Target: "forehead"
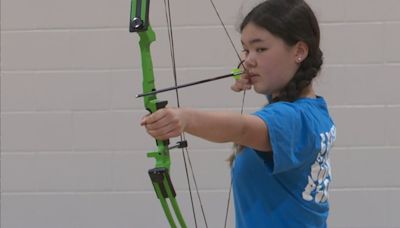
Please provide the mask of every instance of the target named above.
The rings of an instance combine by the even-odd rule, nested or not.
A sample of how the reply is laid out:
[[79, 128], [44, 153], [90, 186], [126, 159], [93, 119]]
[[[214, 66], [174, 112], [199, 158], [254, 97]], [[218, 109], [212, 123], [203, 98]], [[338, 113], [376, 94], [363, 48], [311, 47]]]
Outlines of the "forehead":
[[241, 35], [241, 41], [243, 45], [251, 45], [256, 43], [265, 42], [269, 43], [274, 41], [281, 40], [280, 39], [269, 32], [269, 31], [262, 27], [256, 25], [252, 23], [248, 23], [243, 29]]

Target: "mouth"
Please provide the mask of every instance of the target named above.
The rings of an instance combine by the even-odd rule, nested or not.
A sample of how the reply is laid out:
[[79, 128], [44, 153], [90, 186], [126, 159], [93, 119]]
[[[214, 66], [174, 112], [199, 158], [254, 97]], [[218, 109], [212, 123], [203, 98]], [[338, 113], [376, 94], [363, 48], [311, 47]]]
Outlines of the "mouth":
[[254, 73], [248, 73], [248, 78], [251, 84], [255, 84], [254, 83], [259, 76], [258, 74]]

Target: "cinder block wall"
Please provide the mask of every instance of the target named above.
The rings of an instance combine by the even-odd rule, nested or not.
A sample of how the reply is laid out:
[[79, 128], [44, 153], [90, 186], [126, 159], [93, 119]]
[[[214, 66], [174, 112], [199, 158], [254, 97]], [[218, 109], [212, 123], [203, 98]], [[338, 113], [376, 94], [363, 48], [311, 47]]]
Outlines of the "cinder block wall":
[[[137, 35], [128, 33], [130, 1], [90, 0], [86, 1], [22, 0], [1, 0], [1, 228], [33, 227], [38, 228], [52, 228], [169, 227], [147, 177], [147, 170], [154, 165], [151, 159], [146, 158], [146, 152], [154, 148], [154, 142], [138, 124], [145, 113], [141, 99], [135, 99], [135, 94], [141, 91], [141, 74]], [[397, 207], [400, 203], [400, 169], [398, 163], [400, 159], [400, 95], [398, 91], [400, 79], [400, 0], [308, 0], [320, 20], [325, 64], [322, 72], [315, 84], [319, 94], [325, 96], [337, 125], [337, 142], [332, 152], [334, 182], [331, 187], [331, 206], [330, 227], [400, 227], [400, 213]], [[179, 83], [227, 73], [238, 61], [208, 1], [192, 0], [171, 0]], [[229, 170], [224, 160], [230, 154], [231, 144], [214, 144], [188, 136], [191, 158], [208, 220], [209, 227], [223, 227], [229, 179]], [[181, 90], [181, 105], [210, 110], [240, 110], [241, 96], [230, 91], [231, 80], [226, 80]], [[162, 88], [173, 84], [172, 75], [162, 1], [152, 0], [151, 19], [159, 39], [152, 45], [157, 85]], [[172, 176], [178, 193], [178, 199], [190, 227], [194, 227], [181, 153], [173, 150]], [[239, 0], [214, 0], [239, 50], [239, 36], [234, 29], [238, 16], [251, 2]], [[246, 112], [252, 112], [266, 101], [262, 97], [250, 92], [245, 101]], [[172, 107], [176, 105], [174, 94], [168, 93], [159, 96], [169, 100]]]

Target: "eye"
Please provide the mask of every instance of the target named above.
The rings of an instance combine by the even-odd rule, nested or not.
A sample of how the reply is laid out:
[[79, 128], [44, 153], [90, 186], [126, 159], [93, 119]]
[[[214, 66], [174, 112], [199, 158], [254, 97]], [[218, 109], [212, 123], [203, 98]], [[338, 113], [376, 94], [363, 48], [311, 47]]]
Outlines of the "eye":
[[246, 57], [249, 53], [249, 50], [245, 49], [244, 50], [243, 48], [242, 53], [244, 53]]
[[256, 51], [257, 53], [261, 53], [267, 50], [267, 48], [257, 48]]

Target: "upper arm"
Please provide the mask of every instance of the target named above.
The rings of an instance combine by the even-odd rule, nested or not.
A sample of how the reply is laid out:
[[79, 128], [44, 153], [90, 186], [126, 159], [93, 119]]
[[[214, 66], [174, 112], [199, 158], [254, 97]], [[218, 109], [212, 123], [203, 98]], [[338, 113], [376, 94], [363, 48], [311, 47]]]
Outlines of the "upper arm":
[[267, 124], [259, 117], [254, 115], [243, 115], [243, 125], [241, 137], [237, 143], [241, 145], [247, 146], [259, 151], [268, 152], [272, 150], [272, 147], [270, 141]]

